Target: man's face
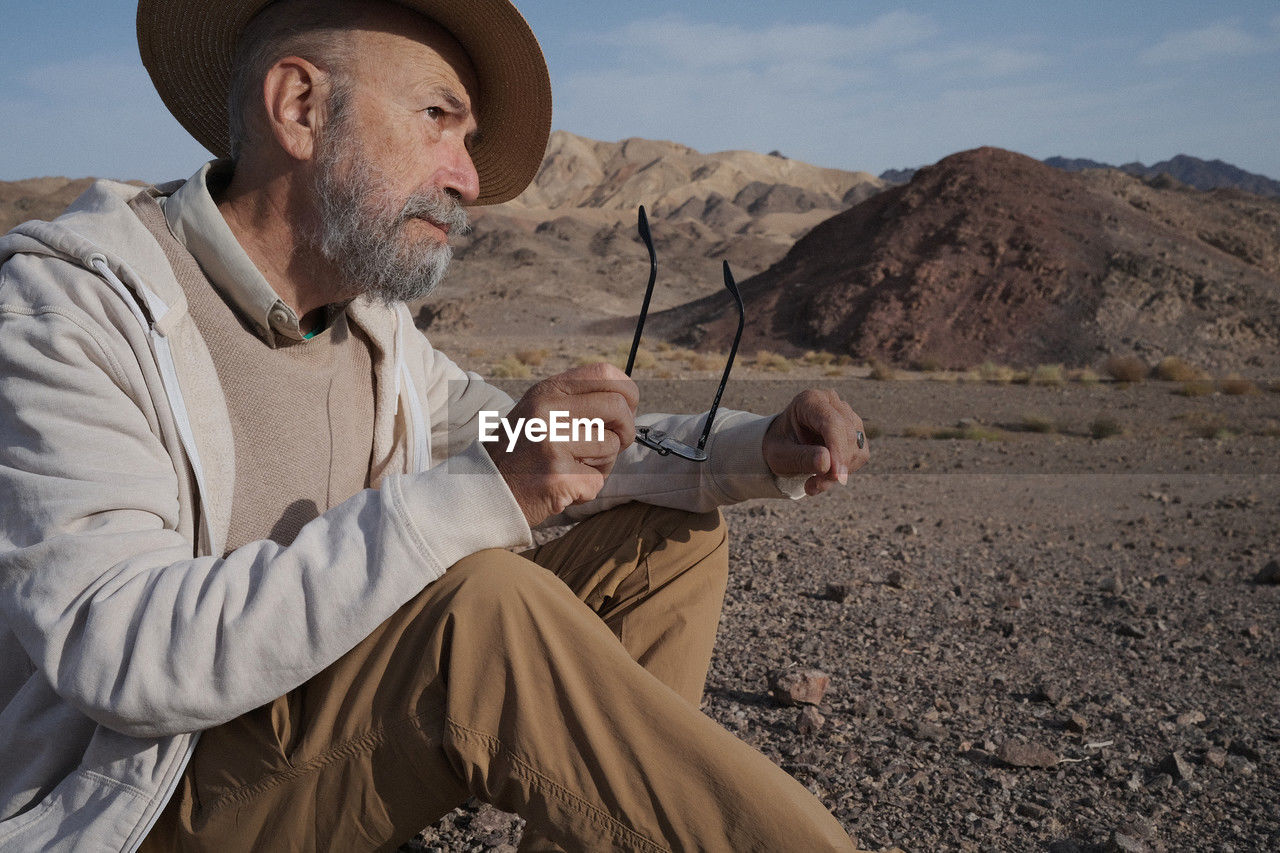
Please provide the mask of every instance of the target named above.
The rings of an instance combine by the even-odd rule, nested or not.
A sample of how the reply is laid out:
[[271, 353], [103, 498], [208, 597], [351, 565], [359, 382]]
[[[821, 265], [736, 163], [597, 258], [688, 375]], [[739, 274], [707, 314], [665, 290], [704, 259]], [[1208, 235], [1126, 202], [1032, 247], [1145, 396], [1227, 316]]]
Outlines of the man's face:
[[465, 232], [467, 219], [462, 203], [476, 200], [479, 180], [467, 149], [476, 127], [467, 86], [472, 76], [465, 56], [452, 39], [410, 13], [390, 12], [387, 27], [358, 31], [352, 37], [355, 59], [345, 77], [338, 79], [337, 107], [321, 134], [314, 181], [321, 223], [314, 241], [321, 253], [339, 269], [347, 294], [369, 293], [387, 300], [411, 300], [425, 297], [441, 280], [450, 258], [449, 234]]

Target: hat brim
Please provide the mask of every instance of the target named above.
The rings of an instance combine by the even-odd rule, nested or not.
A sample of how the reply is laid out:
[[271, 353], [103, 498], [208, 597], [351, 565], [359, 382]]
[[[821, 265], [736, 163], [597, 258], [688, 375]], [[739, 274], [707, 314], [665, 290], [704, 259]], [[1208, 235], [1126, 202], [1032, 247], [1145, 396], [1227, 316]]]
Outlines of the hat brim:
[[[471, 151], [481, 186], [476, 204], [495, 204], [515, 198], [528, 186], [540, 168], [550, 131], [552, 109], [550, 81], [544, 57], [533, 33], [517, 9], [508, 0], [394, 0], [434, 21], [451, 33], [470, 57], [477, 79], [477, 121], [480, 131]], [[137, 30], [141, 58], [165, 106], [193, 137], [219, 158], [230, 156], [230, 140], [227, 107], [236, 42], [248, 22], [270, 0], [139, 0]]]

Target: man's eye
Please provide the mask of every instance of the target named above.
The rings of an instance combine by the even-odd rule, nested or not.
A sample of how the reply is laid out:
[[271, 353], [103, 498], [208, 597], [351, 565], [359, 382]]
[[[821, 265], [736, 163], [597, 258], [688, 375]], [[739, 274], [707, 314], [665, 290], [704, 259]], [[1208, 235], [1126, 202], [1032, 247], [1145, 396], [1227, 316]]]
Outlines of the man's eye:
[[441, 118], [446, 114], [443, 108], [433, 106], [425, 109], [424, 112], [429, 119], [436, 120]]

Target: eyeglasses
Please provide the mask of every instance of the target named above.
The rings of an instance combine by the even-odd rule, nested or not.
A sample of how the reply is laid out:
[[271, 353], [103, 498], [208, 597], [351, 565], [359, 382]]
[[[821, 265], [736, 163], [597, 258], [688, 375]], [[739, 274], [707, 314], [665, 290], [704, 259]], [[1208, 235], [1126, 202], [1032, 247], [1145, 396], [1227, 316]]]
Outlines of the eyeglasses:
[[[745, 308], [728, 263], [723, 261], [724, 286], [733, 295], [738, 311], [738, 326], [721, 379], [696, 447], [691, 447], [676, 439], [665, 431], [643, 426], [636, 428], [636, 441], [664, 456], [673, 454], [682, 458], [697, 462], [707, 461], [708, 455], [705, 449], [721, 399], [729, 377], [745, 324]], [[638, 210], [638, 233], [648, 249], [650, 261], [650, 274], [625, 371], [627, 376], [631, 376], [648, 312], [657, 274], [655, 250], [643, 204]]]

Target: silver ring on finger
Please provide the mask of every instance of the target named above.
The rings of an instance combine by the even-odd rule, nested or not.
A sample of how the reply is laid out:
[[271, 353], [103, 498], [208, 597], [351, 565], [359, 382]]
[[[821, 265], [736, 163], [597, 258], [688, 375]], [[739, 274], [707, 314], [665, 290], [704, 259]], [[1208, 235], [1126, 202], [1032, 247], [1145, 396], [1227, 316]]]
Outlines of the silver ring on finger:
[[860, 450], [865, 448], [866, 442], [866, 438], [864, 432], [859, 430], [855, 434], [857, 446]]

